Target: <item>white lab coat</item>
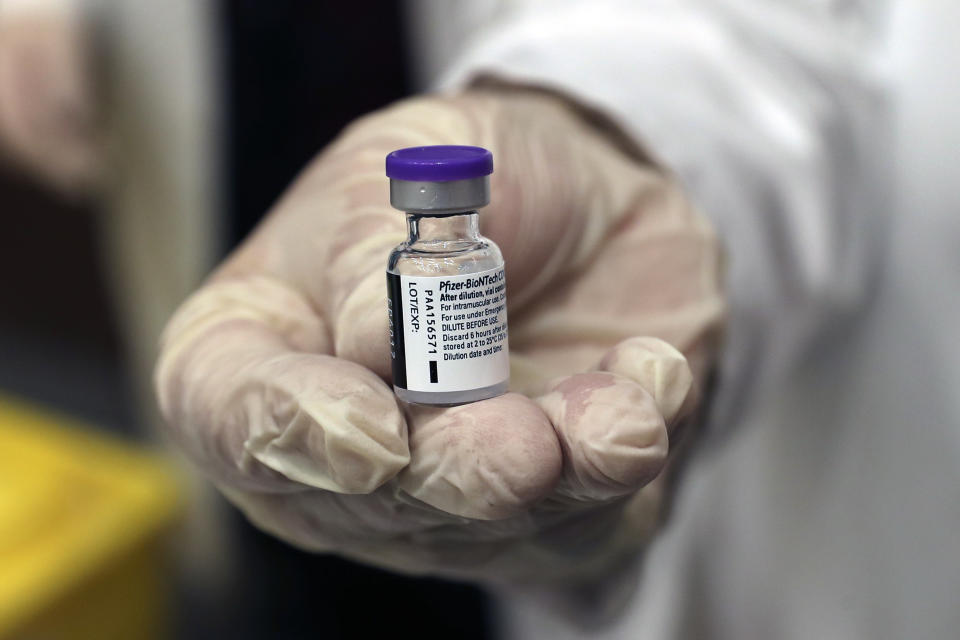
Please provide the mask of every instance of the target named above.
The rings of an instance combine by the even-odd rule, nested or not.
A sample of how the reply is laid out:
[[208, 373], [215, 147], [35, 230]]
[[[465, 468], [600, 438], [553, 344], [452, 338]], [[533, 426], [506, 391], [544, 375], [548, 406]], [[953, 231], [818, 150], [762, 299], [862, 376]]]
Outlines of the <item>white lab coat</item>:
[[713, 435], [685, 477], [671, 522], [650, 549], [622, 611], [603, 629], [582, 629], [539, 599], [500, 594], [501, 625], [506, 638], [947, 638], [960, 636], [960, 399], [953, 387], [960, 383], [960, 181], [958, 169], [960, 88], [954, 76], [960, 60], [960, 8], [945, 0], [910, 3], [826, 0], [591, 0], [441, 2], [413, 1], [410, 12], [424, 83], [457, 87], [480, 72], [556, 88], [607, 111], [677, 174], [724, 239], [730, 254], [731, 329], [710, 427]]

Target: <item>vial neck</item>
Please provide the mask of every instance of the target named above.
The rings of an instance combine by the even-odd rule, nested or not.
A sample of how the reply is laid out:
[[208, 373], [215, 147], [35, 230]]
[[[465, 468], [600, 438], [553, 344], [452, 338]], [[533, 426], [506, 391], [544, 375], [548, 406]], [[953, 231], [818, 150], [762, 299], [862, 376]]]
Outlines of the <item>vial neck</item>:
[[419, 243], [438, 244], [453, 242], [475, 242], [480, 240], [478, 224], [478, 212], [474, 210], [456, 214], [434, 215], [414, 213], [407, 213], [408, 232], [409, 236], [407, 241], [411, 244]]

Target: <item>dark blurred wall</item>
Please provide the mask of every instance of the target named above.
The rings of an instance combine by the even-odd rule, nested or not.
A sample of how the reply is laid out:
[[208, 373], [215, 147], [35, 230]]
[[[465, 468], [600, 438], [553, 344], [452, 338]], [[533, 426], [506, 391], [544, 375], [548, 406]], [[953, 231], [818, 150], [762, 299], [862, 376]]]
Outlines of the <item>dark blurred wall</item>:
[[[222, 3], [227, 75], [226, 100], [226, 189], [232, 245], [240, 241], [258, 221], [306, 163], [352, 119], [404, 96], [409, 90], [400, 2], [307, 2], [242, 0]], [[254, 530], [236, 514], [235, 519], [242, 532], [244, 565], [240, 572], [250, 579], [236, 585], [228, 632], [235, 638], [324, 638], [328, 640], [391, 637], [482, 639], [490, 636], [486, 599], [473, 587], [434, 581], [411, 580], [330, 557], [303, 554]], [[197, 612], [199, 617], [186, 623], [195, 633], [204, 629], [203, 612]], [[223, 633], [223, 628], [211, 628], [209, 634]]]
[[132, 404], [121, 364], [122, 348], [114, 310], [101, 263], [97, 213], [92, 202], [65, 200], [29, 176], [7, 166], [0, 166], [0, 275], [0, 344], [0, 391], [15, 394], [110, 429], [130, 434], [135, 433]]
[[408, 84], [400, 2], [303, 2], [263, 0], [225, 1], [228, 83], [227, 94], [228, 148], [227, 153], [228, 201], [234, 243], [246, 235], [302, 167], [352, 119], [406, 95]]

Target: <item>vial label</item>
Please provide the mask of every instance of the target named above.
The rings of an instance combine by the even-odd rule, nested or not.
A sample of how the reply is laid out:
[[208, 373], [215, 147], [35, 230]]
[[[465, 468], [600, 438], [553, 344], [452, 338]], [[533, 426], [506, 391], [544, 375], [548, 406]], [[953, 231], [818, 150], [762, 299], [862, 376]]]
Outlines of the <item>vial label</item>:
[[388, 304], [394, 385], [411, 391], [436, 392], [463, 391], [482, 388], [501, 383], [509, 378], [509, 360], [505, 281], [503, 266], [485, 271], [457, 276], [411, 276], [388, 273]]

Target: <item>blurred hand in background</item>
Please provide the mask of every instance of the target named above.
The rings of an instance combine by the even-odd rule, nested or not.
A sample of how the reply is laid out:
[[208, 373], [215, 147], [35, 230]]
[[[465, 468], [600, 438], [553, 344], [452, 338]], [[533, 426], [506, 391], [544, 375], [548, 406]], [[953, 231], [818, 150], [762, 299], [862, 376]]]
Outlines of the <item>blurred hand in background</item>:
[[23, 0], [0, 3], [0, 159], [18, 166], [64, 193], [75, 193], [91, 187], [99, 170], [96, 128], [97, 113], [91, 55], [91, 42], [81, 15], [67, 2], [33, 2]]

